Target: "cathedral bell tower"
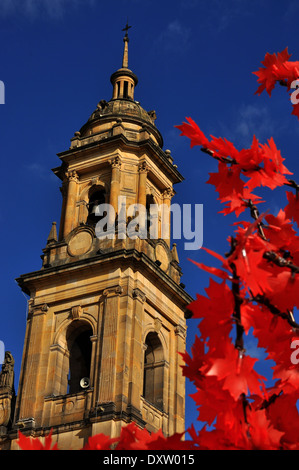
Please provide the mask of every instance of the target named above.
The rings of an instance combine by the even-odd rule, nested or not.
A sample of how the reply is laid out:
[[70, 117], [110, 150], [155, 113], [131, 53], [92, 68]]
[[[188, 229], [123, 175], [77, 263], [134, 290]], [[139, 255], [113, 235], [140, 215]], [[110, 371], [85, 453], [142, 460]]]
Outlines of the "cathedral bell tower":
[[[5, 423], [6, 431], [0, 438], [0, 448], [17, 448], [18, 428], [27, 436], [42, 437], [51, 430], [60, 449], [80, 449], [87, 441], [89, 436], [101, 433], [114, 437], [119, 435], [121, 427], [132, 421], [142, 428], [155, 431], [161, 428], [165, 436], [184, 431], [185, 383], [181, 370], [182, 360], [178, 353], [185, 351], [186, 331], [185, 310], [192, 299], [184, 290], [180, 282], [181, 274], [176, 247], [170, 245], [170, 236], [162, 237], [164, 219], [159, 211], [150, 219], [147, 215], [144, 232], [140, 232], [140, 221], [134, 225], [134, 213], [128, 209], [138, 207], [138, 214], [151, 206], [169, 208], [174, 194], [173, 185], [183, 180], [169, 152], [163, 149], [163, 139], [155, 124], [155, 111], [146, 112], [134, 98], [138, 78], [128, 67], [128, 25], [125, 34], [122, 67], [111, 75], [112, 99], [100, 101], [92, 115], [71, 140], [70, 148], [58, 154], [60, 165], [52, 171], [61, 180], [62, 206], [59, 232], [53, 223], [42, 257], [42, 269], [20, 276], [17, 280], [22, 290], [30, 297], [26, 332], [18, 391], [12, 424]], [[149, 230], [153, 224], [157, 236], [149, 236]]]

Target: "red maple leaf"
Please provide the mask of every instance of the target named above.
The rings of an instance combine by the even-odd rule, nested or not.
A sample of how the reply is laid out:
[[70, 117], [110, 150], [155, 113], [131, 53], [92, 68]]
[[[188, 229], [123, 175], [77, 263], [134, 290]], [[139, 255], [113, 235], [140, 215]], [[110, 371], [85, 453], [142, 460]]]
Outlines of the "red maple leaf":
[[195, 445], [193, 441], [187, 440], [182, 440], [186, 432], [180, 433], [175, 433], [168, 437], [163, 436], [162, 431], [152, 434], [150, 439], [147, 443], [147, 449], [150, 450], [188, 450], [195, 449]]
[[255, 204], [262, 202], [260, 197], [253, 194], [250, 191], [245, 185], [245, 182], [240, 177], [242, 169], [236, 165], [232, 167], [228, 167], [225, 163], [219, 162], [217, 173], [210, 173], [210, 177], [206, 184], [213, 184], [216, 190], [219, 194], [219, 199], [222, 203], [226, 203], [226, 207], [222, 212], [226, 215], [234, 211], [237, 217], [245, 210], [249, 199]]
[[298, 227], [299, 225], [299, 198], [298, 194], [295, 194], [289, 191], [286, 193], [288, 201], [288, 205], [286, 206], [284, 210], [287, 218], [292, 220], [297, 223]]
[[196, 145], [202, 146], [205, 147], [208, 145], [209, 141], [196, 123], [190, 117], [186, 117], [187, 122], [189, 123], [183, 123], [182, 125], [174, 126], [177, 128], [182, 131], [181, 132], [180, 136], [185, 136], [191, 139], [191, 148]]
[[[115, 450], [147, 450], [147, 444], [152, 438], [150, 433], [146, 429], [142, 429], [133, 422], [122, 428], [120, 436]], [[160, 434], [163, 431], [159, 431]]]
[[269, 418], [275, 427], [275, 428], [284, 433], [281, 439], [281, 444], [285, 450], [299, 450], [299, 416], [297, 406], [297, 397], [292, 396], [283, 393], [274, 401], [268, 409], [267, 414]]
[[281, 153], [277, 148], [273, 138], [271, 137], [266, 144], [259, 144], [260, 150], [260, 154], [262, 157], [259, 167], [252, 170], [248, 169], [246, 171], [246, 175], [250, 178], [246, 185], [250, 191], [255, 188], [261, 186], [265, 186], [271, 189], [284, 185], [288, 182], [284, 174], [292, 174], [283, 164], [284, 158], [282, 158]]
[[20, 431], [18, 432], [19, 438], [17, 441], [17, 443], [21, 449], [22, 450], [58, 450], [57, 444], [56, 442], [53, 446], [52, 439], [52, 429], [49, 434], [44, 438], [44, 443], [38, 438], [34, 438], [28, 437], [22, 434]]
[[[279, 54], [271, 54], [267, 53], [263, 62], [261, 63], [266, 66], [253, 73], [258, 76], [258, 82], [260, 85], [256, 93], [260, 95], [265, 89], [270, 96], [277, 82], [285, 84], [288, 91], [292, 88], [292, 83], [299, 78], [299, 61], [287, 61], [290, 57], [287, 48]], [[299, 120], [299, 105], [294, 103], [292, 114], [297, 116]]]
[[207, 376], [205, 375], [200, 383], [196, 382], [197, 390], [194, 394], [190, 395], [196, 404], [199, 414], [197, 419], [210, 425], [214, 422], [216, 418], [219, 420], [223, 414], [227, 415], [231, 409], [235, 409], [236, 402], [229, 392], [228, 390], [224, 390], [220, 381], [215, 376]]
[[234, 310], [234, 298], [230, 288], [227, 285], [225, 281], [220, 284], [210, 278], [210, 285], [205, 290], [208, 296], [197, 295], [197, 299], [190, 304], [187, 308], [193, 312], [193, 318], [203, 318], [199, 326], [202, 338], [205, 340], [210, 337], [211, 342], [214, 338], [218, 342], [220, 336], [226, 336], [230, 333], [232, 325], [232, 317]]
[[277, 80], [282, 79], [280, 72], [282, 70], [281, 66], [285, 64], [291, 56], [288, 52], [288, 48], [284, 48], [286, 49], [277, 54], [272, 54], [266, 53], [264, 61], [260, 62], [266, 67], [262, 67], [257, 71], [253, 72], [258, 78], [257, 82], [261, 84], [255, 93], [260, 95], [265, 89], [271, 97], [271, 93], [275, 86]]
[[226, 354], [225, 358], [218, 358], [211, 360], [212, 365], [211, 366], [207, 373], [208, 376], [216, 376], [220, 380], [224, 380], [223, 385], [223, 390], [228, 390], [234, 399], [238, 400], [241, 394], [247, 395], [249, 391], [253, 394], [261, 396], [262, 394], [261, 387], [262, 381], [267, 379], [253, 370], [254, 365], [257, 359], [246, 356], [240, 357], [239, 351], [230, 343], [226, 342]]
[[203, 340], [196, 335], [195, 338], [194, 343], [191, 348], [191, 354], [190, 356], [186, 350], [185, 353], [180, 353], [185, 363], [182, 367], [183, 375], [187, 377], [193, 382], [197, 383], [204, 377], [200, 370], [204, 363], [205, 353], [205, 344]]
[[[299, 103], [295, 104], [293, 104], [293, 109], [291, 114], [297, 116], [299, 120]], [[298, 79], [299, 77], [299, 76], [297, 77]]]
[[100, 433], [93, 436], [89, 437], [88, 441], [83, 448], [83, 450], [110, 450], [112, 444], [118, 441], [118, 438], [110, 438], [110, 436], [106, 436], [105, 434]]
[[281, 208], [277, 216], [269, 214], [264, 217], [268, 224], [264, 226], [264, 231], [268, 239], [272, 244], [276, 246], [277, 251], [282, 250], [286, 250], [299, 251], [299, 238], [296, 233], [292, 225], [291, 220], [287, 217], [287, 213], [283, 210]]
[[281, 440], [285, 432], [280, 431], [274, 427], [272, 422], [267, 418], [265, 409], [261, 410], [255, 411], [248, 409], [247, 412], [247, 420], [249, 425], [249, 429], [250, 441], [252, 446], [252, 450], [277, 450], [281, 449]]

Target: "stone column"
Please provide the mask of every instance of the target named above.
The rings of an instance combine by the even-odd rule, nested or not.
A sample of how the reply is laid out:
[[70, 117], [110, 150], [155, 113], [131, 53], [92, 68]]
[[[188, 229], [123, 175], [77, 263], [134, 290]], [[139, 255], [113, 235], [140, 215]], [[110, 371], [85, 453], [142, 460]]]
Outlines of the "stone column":
[[117, 368], [117, 350], [118, 328], [119, 306], [119, 298], [122, 292], [121, 285], [106, 289], [103, 293], [104, 301], [103, 317], [104, 315], [103, 335], [102, 352], [101, 356], [100, 373], [99, 382], [100, 380], [100, 387], [98, 401], [104, 403], [115, 403], [115, 392]]
[[[109, 163], [111, 164], [112, 170], [111, 180], [110, 191], [110, 199], [109, 203], [113, 207], [116, 216], [118, 209], [118, 199], [120, 192], [120, 178], [121, 162], [120, 157], [116, 156], [112, 161], [111, 159]], [[110, 214], [109, 217], [109, 224], [113, 225], [114, 223], [114, 214]]]
[[140, 204], [146, 207], [146, 190], [147, 174], [149, 170], [148, 166], [147, 166], [146, 162], [142, 162], [139, 166], [139, 176], [138, 197], [138, 204]]
[[19, 421], [33, 417], [38, 421], [41, 416], [43, 406], [43, 402], [47, 377], [47, 362], [41, 363], [48, 360], [45, 354], [47, 350], [47, 345], [45, 342], [45, 334], [48, 338], [50, 333], [46, 331], [45, 322], [48, 309], [48, 305], [44, 304], [32, 308], [29, 319], [29, 324], [26, 328], [30, 328], [30, 343], [26, 345], [26, 350], [23, 356], [26, 360], [22, 367], [23, 368], [22, 381], [23, 381], [21, 390], [23, 395], [20, 398], [20, 408]]
[[143, 320], [144, 304], [146, 300], [146, 296], [140, 289], [136, 288], [133, 292], [134, 310], [134, 317], [132, 328], [132, 343], [130, 373], [129, 392], [127, 412], [132, 416], [135, 421], [142, 419], [141, 410], [141, 399], [143, 383], [143, 366], [144, 354], [142, 340], [142, 330]]
[[113, 95], [112, 99], [116, 99], [118, 96], [117, 90], [118, 90], [117, 82], [115, 82], [114, 85], [113, 91]]
[[74, 227], [74, 222], [76, 206], [77, 192], [78, 175], [75, 171], [67, 172], [68, 184], [68, 189], [66, 207], [65, 217], [64, 224], [64, 229], [63, 234], [64, 238], [69, 234]]
[[180, 353], [184, 353], [186, 348], [186, 330], [182, 325], [177, 325], [175, 329], [176, 341], [177, 360], [176, 371], [176, 381], [174, 393], [175, 393], [174, 408], [174, 412], [175, 420], [173, 424], [174, 426], [172, 433], [180, 433], [184, 431], [185, 427], [184, 417], [185, 415], [185, 378], [181, 372], [181, 368], [184, 364], [183, 360]]
[[62, 196], [62, 207], [60, 220], [59, 231], [59, 240], [60, 242], [63, 238], [64, 234], [64, 224], [66, 208], [67, 198], [67, 180], [65, 179], [62, 184], [61, 188], [60, 189]]
[[161, 236], [170, 247], [171, 225], [171, 214], [170, 212], [171, 200], [174, 195], [174, 192], [172, 188], [167, 188], [163, 193], [163, 210], [162, 219]]
[[120, 91], [119, 95], [122, 99], [123, 96], [124, 90], [124, 82], [122, 79], [120, 82]]

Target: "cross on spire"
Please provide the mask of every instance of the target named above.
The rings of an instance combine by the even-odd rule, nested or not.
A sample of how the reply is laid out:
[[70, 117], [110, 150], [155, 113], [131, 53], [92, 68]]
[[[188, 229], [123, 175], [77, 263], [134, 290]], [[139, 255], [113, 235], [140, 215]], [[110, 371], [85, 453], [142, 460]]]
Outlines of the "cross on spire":
[[122, 31], [126, 31], [124, 38], [124, 47], [123, 62], [122, 67], [124, 68], [128, 68], [128, 41], [129, 43], [128, 30], [132, 27], [128, 25], [128, 19], [125, 28], [122, 29]]
[[122, 31], [126, 31], [125, 37], [128, 37], [128, 30], [133, 26], [129, 26], [128, 24], [128, 20], [125, 27], [125, 28], [122, 29]]

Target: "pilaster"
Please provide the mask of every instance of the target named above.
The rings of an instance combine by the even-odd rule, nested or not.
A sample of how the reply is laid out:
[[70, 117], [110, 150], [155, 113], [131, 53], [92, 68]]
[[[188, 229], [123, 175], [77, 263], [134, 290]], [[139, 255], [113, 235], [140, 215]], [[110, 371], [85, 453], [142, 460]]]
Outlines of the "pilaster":
[[77, 203], [77, 191], [78, 175], [75, 171], [71, 171], [66, 174], [68, 181], [68, 187], [66, 207], [65, 213], [64, 228], [63, 234], [64, 238], [71, 232], [75, 225], [76, 201]]

